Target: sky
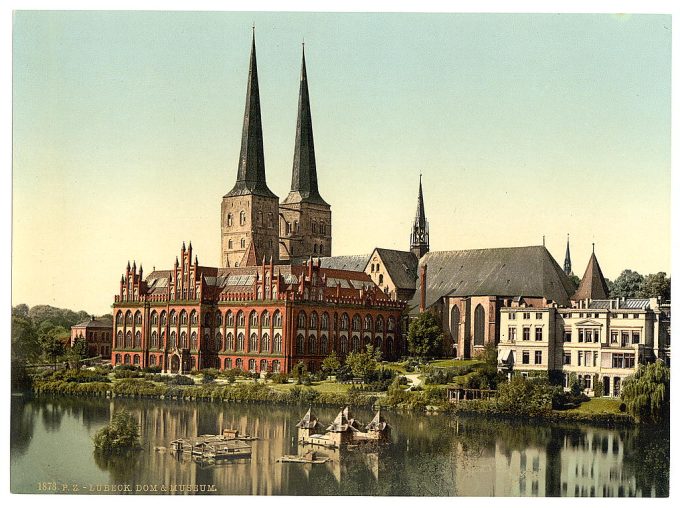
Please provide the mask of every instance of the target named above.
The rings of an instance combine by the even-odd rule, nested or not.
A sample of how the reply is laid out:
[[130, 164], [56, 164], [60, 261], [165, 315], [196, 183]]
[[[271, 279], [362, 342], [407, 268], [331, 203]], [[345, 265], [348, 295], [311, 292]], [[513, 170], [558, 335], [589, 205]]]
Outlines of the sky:
[[221, 197], [233, 187], [237, 170], [252, 30], [255, 25], [267, 182], [282, 200], [290, 189], [302, 44], [304, 39], [320, 194], [332, 206], [333, 254], [365, 254], [377, 246], [407, 250], [421, 172], [432, 251], [534, 245], [543, 242], [561, 265], [569, 233], [574, 273], [583, 274], [594, 243], [604, 275], [613, 280], [626, 267], [644, 274], [671, 270], [671, 21], [670, 15], [487, 14], [195, 12], [18, 11], [14, 14], [12, 40], [12, 304], [45, 304], [102, 314], [109, 311], [128, 259], [146, 270], [170, 268], [184, 241], [191, 241], [202, 265], [219, 266]]

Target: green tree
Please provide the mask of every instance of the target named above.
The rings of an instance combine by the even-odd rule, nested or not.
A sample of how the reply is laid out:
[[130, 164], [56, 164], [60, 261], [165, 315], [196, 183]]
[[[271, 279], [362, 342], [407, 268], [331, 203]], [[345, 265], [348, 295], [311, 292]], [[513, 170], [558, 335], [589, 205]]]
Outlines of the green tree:
[[572, 372], [569, 376], [569, 382], [570, 392], [575, 398], [582, 394], [583, 388], [576, 374]]
[[547, 378], [541, 376], [526, 378], [521, 375], [515, 375], [510, 382], [500, 384], [498, 391], [497, 403], [499, 408], [505, 411], [524, 414], [539, 414], [549, 412], [553, 406], [553, 399], [561, 389], [550, 384]]
[[81, 360], [87, 357], [88, 350], [87, 349], [87, 342], [83, 339], [77, 339], [72, 346], [66, 348], [66, 352], [65, 355], [71, 369], [72, 368], [79, 369], [81, 365]]
[[341, 365], [339, 358], [337, 356], [335, 351], [333, 351], [322, 361], [322, 370], [330, 375], [335, 374]]
[[48, 322], [43, 322], [40, 327], [38, 334], [38, 339], [44, 355], [54, 363], [56, 364], [57, 358], [65, 353], [64, 343], [69, 339], [69, 332], [63, 326], [55, 326]]
[[581, 281], [578, 275], [573, 274], [567, 277], [573, 282], [574, 286], [574, 287], [578, 288], [578, 285], [579, 287]]
[[431, 357], [437, 356], [440, 352], [443, 341], [443, 335], [442, 330], [436, 318], [430, 312], [424, 312], [410, 322], [408, 333], [408, 344], [410, 354], [420, 358]]
[[303, 380], [304, 377], [307, 371], [305, 364], [301, 361], [300, 360], [293, 368], [291, 372], [296, 378], [297, 380], [297, 384], [302, 384]]
[[40, 355], [41, 349], [37, 333], [33, 324], [27, 313], [20, 310], [17, 312], [13, 309], [11, 321], [11, 384], [13, 389], [17, 389], [24, 388], [30, 385], [30, 379], [26, 369], [26, 365], [38, 359]]
[[635, 297], [639, 295], [640, 288], [644, 279], [642, 275], [629, 269], [625, 269], [614, 282], [613, 280], [610, 295], [611, 297], [624, 297], [628, 298]]
[[659, 422], [670, 414], [670, 370], [661, 360], [657, 362], [640, 366], [633, 376], [627, 377], [623, 384], [622, 399], [626, 405], [627, 411], [643, 422]]
[[125, 410], [121, 410], [114, 413], [110, 424], [104, 427], [97, 432], [94, 438], [94, 445], [97, 450], [107, 455], [112, 455], [125, 453], [131, 451], [141, 449], [139, 429], [137, 422], [131, 414]]
[[655, 298], [659, 297], [666, 301], [670, 300], [671, 294], [671, 279], [666, 277], [666, 272], [658, 272], [658, 273], [645, 276], [640, 286], [639, 292], [638, 296], [645, 298]]
[[363, 352], [351, 352], [346, 358], [345, 362], [352, 370], [353, 376], [362, 378], [365, 382], [369, 380], [370, 376], [375, 372], [379, 363], [381, 357], [381, 353], [379, 349], [375, 349], [372, 345], [368, 344]]

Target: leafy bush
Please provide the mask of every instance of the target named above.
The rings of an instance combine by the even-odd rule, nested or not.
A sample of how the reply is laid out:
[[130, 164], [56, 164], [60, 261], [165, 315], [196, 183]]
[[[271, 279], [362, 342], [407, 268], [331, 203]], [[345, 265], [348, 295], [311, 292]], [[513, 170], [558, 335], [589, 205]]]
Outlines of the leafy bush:
[[194, 385], [195, 383], [193, 379], [187, 376], [181, 375], [176, 375], [178, 376], [171, 377], [168, 382], [168, 384], [173, 385]]
[[141, 449], [139, 429], [136, 421], [125, 409], [114, 413], [110, 424], [99, 430], [94, 437], [94, 444], [96, 449], [105, 454], [120, 454]]
[[162, 369], [159, 365], [155, 365], [153, 366], [148, 366], [142, 369], [142, 372], [147, 373], [156, 374], [160, 373]]
[[515, 414], [531, 415], [544, 414], [550, 412], [553, 407], [553, 399], [557, 394], [561, 392], [561, 388], [551, 385], [546, 377], [525, 378], [524, 376], [519, 375], [514, 377], [510, 382], [503, 383], [498, 387], [497, 398], [497, 407], [502, 411]]
[[83, 369], [80, 370], [76, 369], [70, 369], [62, 372], [64, 372], [62, 379], [67, 382], [87, 383], [94, 382], [99, 382], [110, 383], [110, 379], [106, 375], [102, 375], [94, 371], [87, 370]]
[[271, 377], [273, 383], [280, 384], [287, 384], [289, 380], [288, 374], [284, 373], [274, 373]]

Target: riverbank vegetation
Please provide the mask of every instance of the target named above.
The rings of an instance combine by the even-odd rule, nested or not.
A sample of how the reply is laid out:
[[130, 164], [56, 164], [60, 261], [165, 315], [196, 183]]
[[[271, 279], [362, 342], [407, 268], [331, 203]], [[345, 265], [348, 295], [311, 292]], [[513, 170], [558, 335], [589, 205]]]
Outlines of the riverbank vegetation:
[[141, 449], [139, 428], [137, 423], [133, 416], [125, 410], [114, 412], [110, 424], [104, 427], [97, 432], [94, 438], [95, 449], [99, 452], [105, 455], [117, 455], [129, 453]]

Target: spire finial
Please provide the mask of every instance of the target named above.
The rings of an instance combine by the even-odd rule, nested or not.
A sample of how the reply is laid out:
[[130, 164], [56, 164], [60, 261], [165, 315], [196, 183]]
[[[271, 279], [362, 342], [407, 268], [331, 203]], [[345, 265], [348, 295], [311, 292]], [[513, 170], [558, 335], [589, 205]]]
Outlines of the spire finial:
[[545, 235], [543, 235], [542, 239], [543, 237], [543, 247], [545, 247]]
[[592, 252], [594, 255], [595, 246], [595, 242], [593, 242], [592, 245]]

